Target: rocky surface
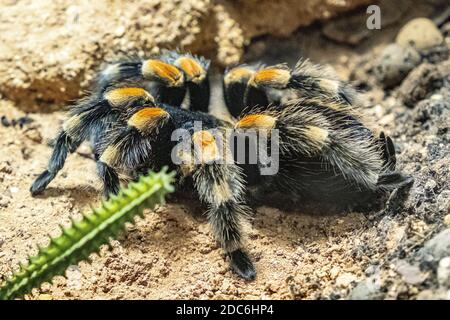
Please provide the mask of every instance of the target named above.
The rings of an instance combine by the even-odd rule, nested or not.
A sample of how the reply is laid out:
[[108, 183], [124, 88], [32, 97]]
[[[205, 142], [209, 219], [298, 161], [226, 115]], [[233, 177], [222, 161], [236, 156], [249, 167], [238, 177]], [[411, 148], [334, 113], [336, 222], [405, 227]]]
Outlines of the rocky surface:
[[[256, 216], [247, 228], [247, 247], [259, 272], [255, 282], [242, 281], [230, 272], [226, 258], [215, 242], [198, 203], [172, 198], [167, 206], [151, 211], [122, 237], [112, 243], [112, 251], [102, 250], [100, 256], [93, 257], [91, 264], [85, 263], [68, 271], [67, 279], [59, 277], [30, 294], [26, 299], [137, 299], [184, 298], [199, 299], [260, 299], [450, 299], [449, 271], [450, 239], [450, 89], [448, 20], [442, 18], [443, 9], [434, 0], [417, 3], [402, 12], [401, 19], [379, 32], [367, 34], [352, 46], [325, 35], [326, 24], [298, 30], [288, 40], [266, 37], [254, 39], [242, 58], [249, 62], [260, 61], [271, 63], [286, 61], [292, 65], [300, 54], [334, 69], [342, 78], [350, 80], [362, 91], [364, 104], [362, 108], [369, 126], [388, 133], [395, 142], [398, 155], [398, 169], [414, 176], [415, 182], [409, 193], [394, 195], [385, 211], [369, 213], [325, 214], [314, 211], [282, 210], [266, 206], [258, 207]], [[77, 217], [93, 203], [99, 200], [99, 188], [89, 147], [85, 144], [74, 154], [43, 196], [33, 199], [27, 191], [35, 176], [46, 164], [50, 151], [47, 143], [55, 134], [64, 116], [63, 112], [25, 114], [23, 107], [17, 105], [20, 97], [27, 99], [28, 92], [24, 88], [17, 101], [0, 99], [0, 281], [9, 275], [19, 262], [35, 250], [35, 244], [45, 244], [47, 232], [54, 236], [59, 223], [68, 223], [70, 217]], [[388, 86], [383, 82], [390, 70], [376, 67], [385, 62], [387, 47], [411, 48], [411, 44], [403, 45], [395, 42], [399, 32], [410, 21], [425, 14], [429, 15], [443, 37], [442, 43], [423, 49], [413, 48], [421, 57], [411, 65], [401, 59], [394, 66], [405, 72]], [[344, 25], [345, 16], [328, 23]], [[100, 62], [94, 59], [86, 70]], [[359, 32], [342, 28], [340, 32]], [[212, 90], [220, 91], [216, 83]], [[54, 2], [57, 7], [64, 2]]]
[[[61, 104], [79, 96], [82, 89], [87, 89], [95, 70], [101, 62], [129, 55], [146, 56], [157, 53], [162, 48], [180, 48], [205, 55], [221, 65], [237, 63], [243, 54], [244, 48], [253, 37], [266, 34], [287, 36], [299, 27], [307, 25], [318, 19], [324, 19], [370, 1], [363, 0], [328, 1], [324, 0], [309, 0], [300, 2], [293, 0], [269, 1], [172, 0], [118, 1], [59, 1], [45, 0], [39, 1], [25, 0], [15, 1], [5, 0], [0, 3], [0, 32], [2, 36], [0, 48], [0, 92], [7, 98], [13, 100], [26, 110], [48, 109], [50, 104]], [[61, 105], [53, 105], [56, 110]]]

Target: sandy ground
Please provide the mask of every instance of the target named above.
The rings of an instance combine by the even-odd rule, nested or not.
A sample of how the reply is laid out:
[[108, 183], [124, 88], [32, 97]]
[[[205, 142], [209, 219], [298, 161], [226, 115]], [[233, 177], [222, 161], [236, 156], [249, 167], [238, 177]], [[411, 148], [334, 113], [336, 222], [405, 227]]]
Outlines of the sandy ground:
[[[370, 87], [364, 98], [368, 105], [365, 109], [369, 121], [393, 136], [399, 151], [399, 168], [415, 176], [416, 181], [406, 206], [400, 211], [379, 213], [318, 214], [315, 210], [296, 212], [295, 208], [283, 211], [267, 206], [258, 207], [254, 218], [246, 228], [246, 247], [254, 260], [258, 275], [254, 282], [246, 282], [236, 277], [230, 270], [225, 256], [214, 240], [198, 203], [171, 197], [166, 206], [151, 210], [119, 239], [112, 241], [112, 250], [102, 249], [100, 256], [94, 256], [91, 263], [84, 262], [67, 272], [67, 278], [57, 277], [53, 282], [33, 291], [26, 299], [311, 299], [364, 298], [405, 299], [447, 296], [449, 289], [438, 284], [435, 264], [423, 265], [419, 253], [425, 242], [446, 227], [444, 221], [448, 212], [446, 192], [450, 199], [449, 170], [450, 158], [448, 125], [450, 116], [444, 101], [441, 115], [430, 115], [425, 119], [420, 117], [420, 110], [407, 108], [397, 94], [401, 87], [388, 92], [368, 81]], [[85, 145], [68, 159], [64, 168], [42, 196], [33, 199], [27, 190], [36, 176], [45, 166], [51, 151], [47, 144], [55, 135], [64, 118], [64, 112], [34, 113], [29, 116], [35, 121], [22, 127], [0, 127], [0, 281], [6, 278], [28, 254], [36, 252], [36, 244], [46, 244], [48, 235], [56, 236], [59, 223], [68, 224], [70, 217], [77, 217], [98, 201], [100, 189], [89, 147]], [[246, 60], [263, 59], [269, 61], [282, 58], [288, 61], [299, 52], [317, 62], [331, 63], [343, 78], [349, 78], [359, 84], [363, 82], [359, 73], [394, 38], [399, 26], [355, 48], [324, 39], [318, 26], [300, 31], [286, 41], [269, 38], [256, 40], [246, 52]], [[16, 120], [26, 114], [11, 101], [0, 100], [0, 115]], [[440, 88], [429, 89], [437, 96], [420, 99], [424, 101], [448, 100], [450, 94], [443, 83]], [[355, 296], [355, 288], [369, 281], [374, 282], [374, 289], [362, 296]], [[279, 54], [288, 50], [292, 52], [284, 56]], [[439, 70], [446, 68], [439, 64]]]

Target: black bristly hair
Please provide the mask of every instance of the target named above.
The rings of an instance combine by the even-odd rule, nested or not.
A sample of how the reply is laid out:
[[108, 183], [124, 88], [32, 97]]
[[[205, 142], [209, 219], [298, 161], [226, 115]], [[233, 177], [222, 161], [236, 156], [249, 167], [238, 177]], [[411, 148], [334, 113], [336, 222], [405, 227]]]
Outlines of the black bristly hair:
[[[315, 65], [307, 60], [300, 59], [292, 71], [286, 64], [280, 64], [272, 66], [252, 66], [242, 65], [226, 71], [223, 80], [224, 95], [226, 104], [231, 114], [236, 117], [246, 108], [265, 107], [272, 105], [279, 105], [291, 100], [301, 98], [318, 98], [332, 100], [352, 106], [359, 105], [359, 99], [356, 91], [352, 86], [345, 82], [340, 80], [336, 75], [321, 66]], [[277, 94], [279, 90], [284, 91]], [[287, 88], [291, 91], [288, 94]]]
[[169, 63], [175, 66], [184, 72], [185, 80], [189, 94], [189, 109], [195, 111], [199, 111], [207, 113], [209, 111], [210, 93], [210, 84], [208, 72], [210, 65], [210, 61], [201, 56], [194, 55], [190, 53], [182, 53], [178, 51], [163, 51], [164, 60]]
[[290, 195], [291, 199], [311, 199], [333, 203], [344, 206], [352, 205], [357, 206], [363, 202], [371, 201], [379, 198], [385, 193], [411, 183], [413, 178], [395, 171], [395, 152], [391, 139], [382, 134], [380, 138], [374, 138], [373, 134], [346, 108], [345, 104], [336, 101], [303, 98], [286, 104], [281, 109], [277, 106], [249, 111], [237, 121], [236, 128], [243, 130], [250, 129], [279, 130], [279, 170], [277, 174], [268, 177], [262, 176], [262, 183], [266, 188]]
[[189, 108], [194, 111], [208, 112], [210, 96], [210, 88], [208, 72], [210, 61], [198, 56], [187, 53], [180, 53], [177, 51], [172, 51], [164, 50], [160, 55], [149, 59], [133, 58], [129, 58], [109, 65], [101, 71], [97, 79], [97, 91], [104, 91], [110, 84], [120, 81], [129, 80], [138, 81], [146, 84], [146, 89], [155, 97], [157, 102], [180, 107], [184, 99], [187, 92], [189, 92]]
[[[256, 272], [242, 244], [242, 226], [250, 212], [247, 202], [250, 190], [264, 194], [278, 192], [294, 200], [312, 199], [321, 202], [329, 202], [348, 207], [360, 207], [397, 189], [412, 185], [412, 177], [397, 171], [395, 149], [392, 139], [382, 132], [378, 137], [366, 126], [358, 109], [358, 97], [352, 87], [321, 68], [301, 59], [293, 71], [284, 65], [269, 67], [242, 65], [226, 71], [223, 81], [224, 98], [231, 115], [239, 119], [230, 123], [207, 114], [210, 97], [208, 71], [210, 62], [202, 57], [171, 51], [164, 51], [160, 56], [149, 59], [131, 58], [110, 65], [98, 75], [93, 93], [72, 107], [69, 116], [58, 133], [47, 169], [37, 177], [30, 190], [33, 195], [42, 193], [63, 167], [68, 154], [73, 153], [85, 139], [91, 142], [105, 198], [117, 193], [121, 183], [136, 179], [149, 170], [160, 170], [164, 165], [177, 172], [178, 184], [182, 190], [193, 189], [199, 198], [207, 207], [207, 217], [215, 236], [230, 259], [232, 269], [244, 279], [254, 279]], [[269, 131], [268, 154], [272, 154], [271, 141], [279, 145], [279, 171], [270, 177], [260, 174], [266, 165], [260, 161], [250, 165], [236, 163], [236, 150], [229, 150], [225, 130], [232, 128], [239, 129], [233, 139], [250, 129]], [[179, 142], [173, 134], [177, 129], [186, 129], [190, 150], [177, 149]], [[179, 108], [189, 91], [190, 111]], [[278, 142], [271, 134], [273, 128], [279, 131]], [[226, 136], [225, 141], [218, 141], [213, 133]], [[246, 140], [256, 150], [255, 141]], [[174, 156], [183, 161], [179, 163], [174, 161]], [[221, 142], [225, 142], [227, 147], [223, 150]], [[224, 164], [215, 160], [227, 160]]]
[[[228, 69], [226, 69], [222, 80], [222, 84], [225, 103], [231, 115], [236, 118], [239, 116], [246, 107], [254, 107], [258, 105], [264, 106], [270, 104], [264, 92], [262, 92], [256, 88], [249, 88], [253, 91], [247, 94], [248, 87], [248, 83], [254, 74], [261, 66], [244, 65], [246, 64]], [[249, 97], [245, 102], [244, 100], [245, 95]]]
[[[89, 139], [95, 142], [93, 146], [97, 165], [97, 171], [103, 186], [105, 198], [119, 191], [120, 183], [119, 177], [129, 180], [135, 180], [143, 173], [149, 170], [158, 170], [167, 165], [178, 172], [179, 184], [193, 184], [199, 199], [208, 206], [207, 217], [217, 239], [229, 257], [232, 269], [238, 274], [246, 279], [252, 279], [256, 276], [253, 264], [242, 246], [242, 225], [250, 210], [245, 204], [245, 182], [239, 167], [234, 164], [219, 164], [202, 159], [193, 163], [188, 157], [186, 162], [178, 164], [172, 162], [172, 151], [179, 141], [172, 141], [172, 133], [177, 129], [187, 129], [192, 144], [197, 147], [219, 149], [208, 130], [229, 128], [231, 124], [204, 113], [185, 110], [167, 105], [155, 105], [151, 96], [141, 88], [132, 88], [127, 87], [107, 90], [101, 99], [89, 98], [72, 108], [71, 116], [65, 123], [56, 141], [48, 169], [42, 173], [32, 185], [31, 190], [33, 195], [42, 192], [63, 166], [68, 153], [74, 151], [83, 140]], [[196, 129], [195, 121], [201, 122], [201, 128]], [[191, 154], [182, 154], [183, 159]], [[208, 138], [203, 142], [204, 136]]]
[[112, 88], [99, 95], [96, 92], [81, 100], [71, 108], [68, 119], [64, 123], [55, 141], [52, 154], [47, 169], [36, 180], [32, 185], [30, 189], [32, 195], [37, 195], [44, 191], [50, 182], [55, 178], [57, 174], [63, 167], [68, 154], [75, 152], [82, 142], [89, 139], [95, 150], [97, 148], [105, 132], [109, 130], [112, 124], [117, 120], [123, 109], [131, 108], [134, 103], [138, 105], [145, 104], [153, 105], [154, 101], [153, 97], [141, 88], [133, 86], [129, 87], [122, 87]]
[[[247, 255], [242, 248], [242, 237], [241, 224], [248, 214], [249, 209], [245, 204], [245, 183], [240, 168], [234, 164], [221, 164], [204, 162], [192, 163], [189, 157], [185, 163], [177, 164], [172, 163], [171, 155], [178, 141], [171, 141], [171, 133], [177, 129], [187, 129], [191, 135], [193, 144], [199, 135], [210, 135], [208, 129], [225, 129], [229, 124], [204, 113], [189, 111], [165, 105], [158, 108], [144, 106], [136, 109], [129, 113], [124, 114], [124, 121], [117, 121], [115, 127], [104, 137], [102, 150], [97, 151], [101, 154], [99, 161], [116, 172], [114, 176], [138, 173], [149, 169], [158, 170], [163, 166], [168, 164], [177, 171], [180, 183], [186, 183], [191, 182], [197, 193], [200, 200], [208, 206], [207, 216], [216, 237], [230, 258], [233, 270], [246, 279], [252, 279], [255, 275], [254, 267]], [[106, 193], [112, 192], [117, 188], [106, 185], [108, 179], [104, 177]], [[201, 121], [202, 126], [201, 131], [195, 131], [194, 121]], [[205, 147], [205, 142], [199, 142], [200, 146]]]

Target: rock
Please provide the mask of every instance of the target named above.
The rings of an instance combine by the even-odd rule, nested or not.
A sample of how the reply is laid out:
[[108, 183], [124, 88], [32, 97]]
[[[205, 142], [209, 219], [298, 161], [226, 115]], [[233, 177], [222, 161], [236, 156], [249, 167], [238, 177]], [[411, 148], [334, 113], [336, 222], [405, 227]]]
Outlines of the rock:
[[88, 88], [95, 71], [102, 61], [116, 59], [125, 55], [147, 56], [159, 52], [161, 48], [179, 48], [205, 55], [221, 65], [238, 63], [246, 46], [255, 36], [270, 34], [286, 37], [300, 27], [308, 25], [319, 19], [325, 19], [371, 1], [364, 0], [329, 1], [325, 0], [305, 0], [300, 3], [296, 0], [226, 1], [197, 0], [175, 1], [147, 0], [136, 2], [113, 2], [108, 1], [82, 2], [44, 0], [40, 1], [24, 0], [3, 7], [0, 11], [0, 30], [3, 36], [0, 45], [0, 91], [4, 96], [20, 105], [24, 109], [32, 111], [50, 107], [59, 108], [68, 101], [79, 97], [83, 89]]
[[444, 217], [444, 221], [443, 219], [445, 225], [448, 225], [446, 226], [450, 227], [450, 214], [448, 214]]
[[431, 192], [435, 191], [435, 190], [437, 186], [437, 185], [436, 181], [431, 179], [432, 180], [428, 180], [425, 185], [425, 190], [429, 192]]
[[[446, 213], [450, 212], [450, 190], [443, 190], [438, 196], [436, 200], [437, 206], [439, 211]], [[450, 216], [448, 213], [444, 218], [444, 223], [449, 226], [450, 226]]]
[[446, 288], [450, 288], [450, 256], [444, 258], [440, 260], [437, 271], [437, 278], [440, 285], [446, 287]]
[[448, 59], [450, 55], [450, 50], [448, 45], [447, 44], [443, 44], [427, 49], [421, 50], [420, 52], [422, 59], [422, 61], [435, 64], [444, 61]]
[[434, 300], [438, 299], [438, 294], [432, 290], [424, 290], [419, 293], [416, 298], [418, 300]]
[[351, 292], [348, 298], [351, 300], [376, 300], [381, 299], [383, 295], [380, 291], [381, 287], [379, 283], [378, 277], [370, 277], [363, 281], [359, 282], [356, 286]]
[[43, 138], [40, 132], [37, 128], [30, 128], [25, 131], [25, 136], [32, 141], [37, 143], [41, 143]]
[[420, 55], [415, 49], [409, 46], [405, 47], [395, 44], [390, 44], [383, 51], [380, 58], [377, 61], [374, 68], [374, 73], [378, 81], [386, 88], [390, 88], [399, 84], [408, 74], [412, 69], [420, 63]]
[[11, 199], [8, 197], [4, 196], [0, 195], [0, 208], [3, 207], [8, 207], [9, 203], [10, 205]]
[[424, 63], [419, 66], [409, 73], [402, 83], [399, 89], [399, 96], [405, 105], [412, 108], [415, 107], [416, 103], [430, 95], [444, 85], [445, 79], [450, 73], [450, 62], [448, 61], [435, 65]]
[[336, 278], [336, 286], [343, 288], [345, 288], [349, 287], [352, 283], [357, 281], [358, 279], [354, 274], [348, 273], [343, 273]]
[[333, 266], [330, 271], [330, 275], [331, 279], [335, 279], [338, 275], [340, 271], [340, 268], [337, 266]]
[[427, 49], [439, 45], [443, 42], [443, 37], [439, 30], [434, 23], [430, 19], [424, 18], [417, 18], [410, 21], [402, 27], [397, 36], [396, 41], [397, 44], [404, 46], [412, 45], [418, 50]]
[[422, 250], [421, 250], [423, 254], [429, 254], [437, 261], [441, 260], [441, 259], [450, 255], [450, 228], [449, 228], [442, 231], [426, 242]]
[[397, 272], [401, 275], [405, 282], [412, 285], [416, 285], [420, 284], [426, 280], [427, 276], [427, 275], [421, 272], [418, 266], [409, 264], [409, 263], [403, 260], [399, 260], [395, 265], [395, 268]]
[[[325, 24], [321, 32], [328, 38], [337, 42], [352, 45], [356, 45], [374, 33], [374, 31], [367, 28], [367, 24], [366, 24], [368, 16], [366, 11], [368, 7], [365, 7], [351, 15], [346, 15], [342, 17], [339, 17]], [[381, 25], [381, 29], [385, 28], [399, 20], [403, 15], [410, 5], [409, 1], [401, 0], [399, 1], [383, 1], [378, 4], [382, 13]]]
[[13, 171], [11, 166], [9, 162], [4, 161], [0, 163], [0, 172], [2, 173], [11, 174], [12, 172]]

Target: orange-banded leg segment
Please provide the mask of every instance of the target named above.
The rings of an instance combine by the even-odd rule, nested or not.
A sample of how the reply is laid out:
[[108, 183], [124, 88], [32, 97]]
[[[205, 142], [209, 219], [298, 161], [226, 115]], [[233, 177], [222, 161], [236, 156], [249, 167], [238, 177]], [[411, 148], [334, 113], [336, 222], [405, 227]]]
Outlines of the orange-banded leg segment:
[[275, 128], [276, 123], [277, 121], [276, 117], [270, 115], [262, 114], [250, 114], [243, 117], [235, 124], [235, 128], [238, 129], [250, 129], [250, 128], [270, 130], [274, 128]]
[[246, 106], [244, 102], [244, 98], [246, 91], [248, 82], [252, 77], [254, 75], [255, 71], [247, 67], [235, 67], [226, 73], [223, 79], [223, 89], [226, 105], [230, 113], [233, 117], [237, 118]]
[[270, 87], [279, 89], [283, 89], [287, 87], [291, 78], [291, 74], [290, 70], [282, 68], [269, 67], [264, 69], [258, 70], [252, 77], [249, 82], [249, 86], [260, 87]]
[[116, 107], [126, 105], [131, 102], [137, 99], [142, 99], [143, 103], [148, 103], [152, 105], [155, 103], [153, 96], [143, 88], [135, 87], [124, 87], [122, 88], [118, 88], [107, 91], [104, 95], [104, 99], [107, 100], [110, 105]]
[[156, 59], [150, 59], [143, 62], [142, 67], [142, 73], [145, 78], [156, 81], [160, 82], [170, 87], [182, 87], [184, 84], [184, 77], [183, 72], [176, 67], [172, 65]]
[[196, 83], [200, 83], [205, 79], [207, 72], [199, 62], [194, 59], [190, 57], [184, 56], [183, 56], [179, 58], [174, 62], [174, 65], [181, 69], [185, 73], [186, 77], [186, 81], [190, 81]]
[[135, 113], [129, 118], [128, 122], [128, 126], [136, 128], [140, 133], [144, 135], [148, 135], [152, 133], [156, 129], [160, 127], [168, 120], [170, 116], [168, 112], [161, 108], [151, 107], [141, 109]]
[[184, 72], [186, 81], [187, 87], [189, 91], [190, 103], [189, 108], [194, 111], [209, 112], [210, 88], [209, 81], [207, 73], [206, 64], [204, 67], [196, 58], [189, 56], [182, 56], [174, 61], [174, 65], [179, 68]]

